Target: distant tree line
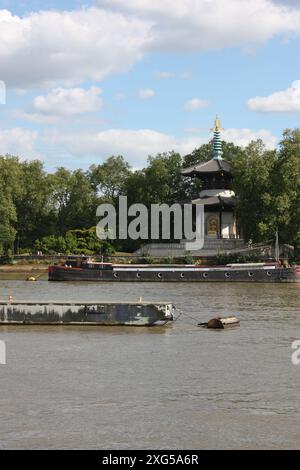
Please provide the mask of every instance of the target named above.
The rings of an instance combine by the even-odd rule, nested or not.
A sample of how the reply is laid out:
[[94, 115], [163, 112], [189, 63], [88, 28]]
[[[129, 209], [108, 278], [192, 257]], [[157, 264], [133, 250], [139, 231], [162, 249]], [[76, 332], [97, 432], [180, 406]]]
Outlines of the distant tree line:
[[[201, 146], [185, 157], [173, 151], [148, 157], [147, 166], [140, 170], [133, 170], [122, 156], [111, 156], [104, 163], [91, 166], [86, 172], [80, 169], [72, 171], [62, 167], [57, 169], [55, 173], [47, 173], [41, 161], [24, 161], [16, 157], [8, 155], [0, 157], [0, 255], [39, 250], [46, 252], [89, 252], [98, 253], [116, 250], [131, 251], [140, 245], [142, 241], [100, 241], [95, 235], [96, 209], [99, 204], [105, 202], [116, 203], [120, 195], [127, 195], [129, 204], [138, 202], [149, 206], [153, 203], [161, 203], [188, 202], [199, 194], [201, 187], [199, 180], [182, 177], [181, 172], [182, 168], [188, 167], [211, 158], [211, 143]], [[300, 249], [300, 129], [285, 130], [277, 150], [267, 150], [261, 140], [251, 142], [245, 149], [223, 141], [223, 157], [231, 161], [234, 180], [234, 189], [238, 197], [237, 212], [242, 226], [245, 239], [255, 242], [274, 240], [275, 232], [278, 227], [281, 242], [290, 243]]]

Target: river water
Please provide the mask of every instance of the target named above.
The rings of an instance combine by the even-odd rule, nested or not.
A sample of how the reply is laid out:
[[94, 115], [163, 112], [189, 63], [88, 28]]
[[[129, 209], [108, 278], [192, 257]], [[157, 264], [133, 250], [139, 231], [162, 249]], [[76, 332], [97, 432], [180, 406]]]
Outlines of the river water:
[[[7, 299], [10, 294], [17, 300], [135, 300], [142, 296], [144, 300], [171, 300], [185, 313], [175, 323], [163, 328], [79, 327], [18, 327], [0, 326], [0, 340], [5, 341], [7, 350], [7, 364], [0, 367], [0, 448], [26, 449], [151, 449], [300, 448], [300, 366], [293, 365], [291, 359], [291, 343], [300, 337], [300, 284], [281, 285], [225, 283], [187, 283], [183, 284], [151, 283], [48, 283], [45, 279], [32, 283], [16, 280], [2, 281], [0, 283], [0, 299]], [[215, 316], [236, 314], [241, 321], [240, 328], [218, 332], [202, 329], [195, 324]]]

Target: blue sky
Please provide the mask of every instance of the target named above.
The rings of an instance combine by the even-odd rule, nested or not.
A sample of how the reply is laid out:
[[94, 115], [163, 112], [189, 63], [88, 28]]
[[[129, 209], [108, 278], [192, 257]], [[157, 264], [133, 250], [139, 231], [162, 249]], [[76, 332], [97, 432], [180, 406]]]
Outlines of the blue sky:
[[41, 158], [48, 170], [52, 171], [59, 166], [87, 168], [91, 163], [100, 163], [109, 155], [122, 153], [134, 168], [144, 167], [148, 155], [173, 149], [183, 154], [208, 141], [215, 114], [219, 113], [224, 129], [224, 139], [244, 146], [253, 139], [262, 138], [269, 149], [278, 144], [283, 130], [288, 127], [300, 127], [300, 73], [298, 60], [300, 41], [300, 2], [272, 0], [152, 0], [38, 1], [25, 1], [0, 0], [0, 79], [6, 88], [5, 104], [3, 86], [0, 95], [0, 154], [14, 154], [26, 159]]

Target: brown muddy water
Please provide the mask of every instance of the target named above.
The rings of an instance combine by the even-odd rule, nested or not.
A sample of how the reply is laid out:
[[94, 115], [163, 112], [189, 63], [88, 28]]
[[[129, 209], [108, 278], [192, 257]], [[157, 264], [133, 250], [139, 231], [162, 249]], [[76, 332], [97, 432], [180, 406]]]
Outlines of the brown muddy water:
[[[169, 300], [195, 320], [183, 314], [178, 321], [164, 328], [78, 327], [16, 327], [0, 326], [0, 340], [5, 341], [7, 350], [7, 365], [0, 365], [0, 448], [27, 449], [151, 449], [300, 448], [300, 366], [293, 365], [291, 359], [291, 342], [300, 338], [300, 284], [285, 285], [201, 283], [178, 284], [122, 283], [49, 283], [43, 279], [34, 284], [17, 280], [0, 280], [0, 299], [7, 299], [10, 294], [17, 300], [136, 300], [141, 296], [146, 300]], [[218, 315], [237, 315], [241, 321], [241, 328], [216, 332], [198, 328], [196, 323]]]

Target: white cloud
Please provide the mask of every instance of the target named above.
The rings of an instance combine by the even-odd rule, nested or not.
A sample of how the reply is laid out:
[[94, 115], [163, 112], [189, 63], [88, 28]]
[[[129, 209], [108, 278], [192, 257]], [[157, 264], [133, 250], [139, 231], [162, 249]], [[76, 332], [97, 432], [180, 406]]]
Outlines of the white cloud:
[[46, 95], [34, 97], [33, 106], [36, 111], [42, 114], [67, 116], [90, 112], [99, 110], [102, 104], [100, 96], [102, 90], [97, 87], [91, 87], [90, 89], [78, 88], [72, 88], [68, 89], [62, 88], [56, 88], [52, 90]]
[[142, 89], [138, 91], [138, 97], [141, 99], [147, 99], [151, 98], [155, 96], [155, 91], [151, 89]]
[[290, 5], [275, 3], [270, 0], [183, 0], [174, 2], [174, 0], [117, 0], [99, 0], [98, 5], [103, 6], [108, 6], [116, 11], [129, 12], [144, 20], [149, 20], [153, 22], [152, 32], [153, 36], [152, 49], [172, 51], [200, 51], [209, 49], [240, 46], [246, 49], [262, 44], [277, 35], [300, 33], [300, 10], [294, 9]]
[[278, 91], [265, 97], [258, 97], [252, 98], [248, 100], [248, 108], [254, 111], [267, 112], [300, 112], [300, 79], [292, 83], [291, 87], [287, 88], [286, 90]]
[[273, 136], [271, 132], [265, 129], [261, 129], [257, 131], [254, 131], [248, 128], [240, 128], [242, 129], [234, 128], [225, 129], [225, 130], [222, 134], [222, 139], [228, 142], [232, 142], [236, 145], [243, 147], [247, 146], [250, 142], [254, 140], [261, 139], [265, 144], [267, 149], [274, 149], [276, 146], [278, 140], [277, 137]]
[[287, 4], [274, 3], [270, 0], [200, 0], [132, 0], [98, 0], [98, 8], [86, 8], [70, 11], [39, 11], [20, 17], [6, 10], [0, 10], [0, 77], [10, 87], [25, 89], [36, 87], [76, 86], [87, 79], [97, 82], [111, 74], [125, 72], [148, 51], [192, 52], [229, 47], [241, 47], [246, 49], [260, 45], [278, 35], [288, 36], [300, 33], [300, 11]]
[[111, 129], [95, 133], [88, 132], [76, 133], [61, 133], [57, 131], [44, 136], [44, 141], [52, 145], [59, 145], [64, 147], [67, 151], [76, 156], [87, 157], [93, 156], [103, 159], [112, 154], [121, 154], [135, 167], [142, 167], [146, 162], [148, 156], [156, 154], [160, 152], [175, 150], [184, 154], [194, 149], [199, 143], [199, 139], [191, 137], [180, 139], [170, 135], [148, 129], [132, 130], [126, 130]]
[[[36, 132], [20, 128], [0, 130], [0, 155], [9, 154], [18, 155], [25, 159], [42, 158], [36, 149], [37, 143], [42, 144], [46, 160], [52, 167], [58, 165], [78, 165], [85, 167], [98, 160], [103, 160], [113, 154], [121, 154], [136, 168], [142, 168], [146, 163], [148, 156], [163, 152], [174, 150], [184, 155], [189, 153], [201, 145], [208, 142], [211, 136], [204, 137], [195, 135], [180, 138], [150, 129], [130, 130], [111, 129], [98, 132], [73, 132], [65, 133], [58, 130], [44, 132], [41, 136]], [[246, 146], [250, 141], [261, 138], [269, 149], [276, 148], [277, 138], [265, 129], [254, 131], [250, 129], [240, 129], [232, 128], [225, 130], [222, 136], [223, 139], [241, 146]], [[54, 159], [58, 157], [59, 161]]]
[[[85, 157], [90, 165], [91, 157], [96, 157], [102, 160], [113, 154], [117, 155], [121, 154], [130, 162], [133, 167], [140, 168], [144, 166], [149, 155], [154, 155], [161, 152], [167, 152], [173, 150], [177, 151], [183, 155], [190, 153], [197, 147], [208, 142], [211, 136], [205, 138], [194, 135], [187, 137], [180, 138], [150, 129], [130, 130], [110, 129], [99, 132], [93, 132], [63, 133], [59, 131], [51, 132], [44, 136], [44, 142], [65, 149], [65, 151], [77, 158]], [[262, 129], [258, 131], [253, 131], [249, 129], [236, 129], [232, 128], [225, 131], [223, 135], [224, 140], [229, 141], [241, 146], [246, 146], [251, 140], [255, 140], [261, 138], [269, 149], [276, 147], [277, 140], [270, 131]]]
[[198, 98], [194, 98], [192, 99], [187, 101], [184, 106], [185, 110], [189, 111], [193, 111], [197, 110], [202, 109], [208, 106], [208, 102], [204, 100]]
[[52, 115], [45, 115], [35, 112], [29, 111], [25, 111], [20, 109], [16, 109], [11, 112], [11, 116], [15, 119], [19, 120], [28, 121], [37, 124], [56, 124], [59, 122], [63, 122], [63, 118], [62, 116]]
[[32, 13], [23, 17], [12, 15], [8, 10], [0, 10], [0, 76], [8, 86], [22, 89], [41, 86], [73, 86], [87, 79], [98, 81], [110, 74], [127, 71], [136, 61], [142, 58], [145, 47], [151, 39], [150, 26], [149, 22], [135, 17], [95, 8], [90, 8], [71, 11], [43, 11]]
[[33, 102], [32, 109], [28, 110], [15, 110], [11, 113], [14, 118], [29, 121], [38, 124], [54, 124], [60, 122], [65, 122], [70, 121], [70, 118], [78, 116], [81, 114], [89, 113], [97, 111], [102, 107], [102, 101], [100, 95], [103, 91], [97, 87], [91, 87], [90, 89], [78, 88], [71, 88], [67, 89], [63, 88], [57, 88], [53, 89], [46, 95], [41, 95], [34, 98]]
[[30, 131], [25, 129], [19, 128], [11, 128], [13, 129], [0, 130], [0, 155], [10, 154], [23, 157], [26, 159], [29, 158], [39, 158], [39, 154], [35, 149], [35, 145], [38, 138], [38, 133], [34, 131]]

